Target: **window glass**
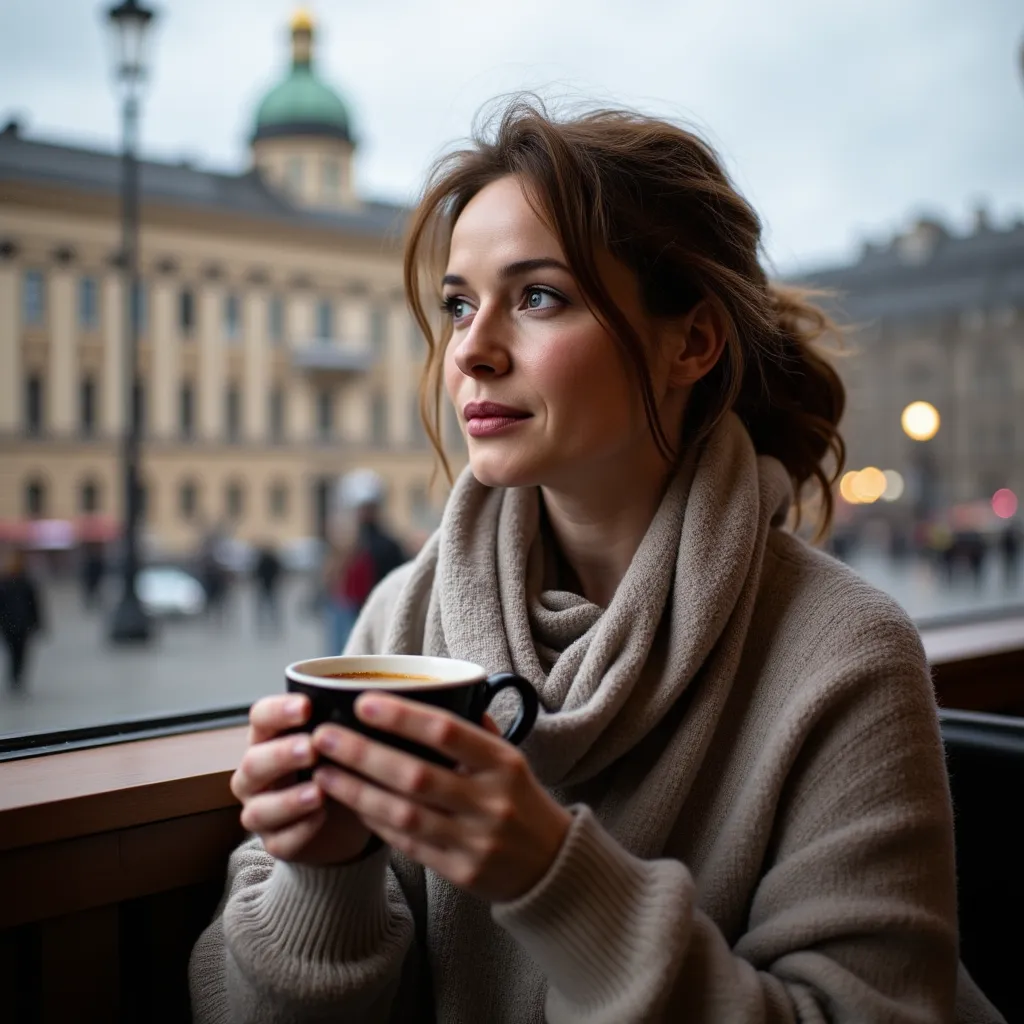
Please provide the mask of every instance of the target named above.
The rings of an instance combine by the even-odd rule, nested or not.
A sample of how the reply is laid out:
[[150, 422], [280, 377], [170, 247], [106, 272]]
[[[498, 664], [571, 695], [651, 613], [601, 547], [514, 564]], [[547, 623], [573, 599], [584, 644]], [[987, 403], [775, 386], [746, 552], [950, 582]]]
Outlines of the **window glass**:
[[332, 439], [334, 431], [335, 396], [332, 390], [324, 389], [317, 394], [317, 435], [322, 440], [328, 440]]
[[96, 385], [94, 380], [90, 375], [82, 379], [80, 390], [80, 428], [82, 435], [88, 437], [94, 435], [96, 423]]
[[184, 440], [193, 438], [195, 425], [194, 414], [194, 388], [192, 384], [186, 382], [181, 385], [179, 391], [179, 433]]
[[284, 339], [284, 303], [282, 297], [278, 295], [271, 295], [268, 304], [268, 331], [271, 342], [279, 345]]
[[270, 518], [277, 520], [285, 518], [288, 511], [288, 486], [282, 482], [276, 482], [271, 485], [268, 492], [268, 513]]
[[293, 157], [288, 160], [286, 167], [286, 180], [288, 189], [295, 195], [301, 195], [303, 190], [304, 178], [304, 163], [301, 157]]
[[338, 160], [331, 158], [323, 159], [322, 166], [322, 176], [324, 197], [329, 200], [333, 200], [338, 197], [340, 184], [340, 172]]
[[317, 303], [316, 312], [316, 329], [317, 339], [321, 341], [328, 341], [333, 339], [335, 330], [333, 305], [329, 299], [322, 299]]
[[409, 415], [410, 443], [413, 448], [424, 449], [429, 448], [429, 438], [421, 414], [420, 400], [418, 393], [413, 393], [409, 399]]
[[233, 480], [228, 483], [225, 490], [225, 514], [228, 520], [235, 523], [242, 518], [244, 511], [244, 485], [241, 481]]
[[79, 327], [84, 331], [95, 331], [99, 324], [98, 293], [97, 280], [91, 276], [84, 276], [79, 281]]
[[388, 311], [385, 305], [376, 304], [371, 307], [370, 338], [374, 351], [379, 354], [383, 353], [386, 345], [388, 322]]
[[27, 270], [23, 278], [22, 313], [24, 325], [33, 327], [42, 326], [45, 321], [46, 306], [45, 279], [43, 273], [37, 270]]
[[236, 442], [241, 438], [241, 395], [238, 387], [233, 385], [226, 390], [225, 405], [226, 434], [229, 441]]
[[147, 404], [146, 386], [143, 380], [137, 378], [133, 390], [133, 413], [136, 425], [140, 435], [145, 435], [147, 428], [147, 417], [148, 413]]
[[79, 493], [79, 508], [82, 514], [89, 515], [101, 512], [100, 501], [100, 487], [96, 480], [89, 478], [82, 482]]
[[45, 482], [38, 478], [32, 478], [26, 483], [24, 503], [26, 516], [31, 519], [45, 518], [48, 514], [47, 501], [47, 487]]
[[234, 293], [228, 293], [224, 300], [224, 334], [226, 339], [230, 341], [238, 340], [241, 333], [241, 322], [240, 303], [238, 295]]
[[280, 387], [272, 387], [269, 397], [269, 435], [271, 440], [277, 442], [283, 441], [285, 437], [285, 420], [284, 415], [285, 411], [284, 392]]
[[179, 486], [179, 512], [181, 519], [187, 522], [191, 522], [198, 516], [198, 486], [194, 480], [185, 480]]
[[149, 330], [148, 319], [148, 295], [146, 283], [140, 280], [135, 283], [132, 293], [132, 307], [131, 312], [136, 321], [137, 330], [141, 336]]
[[388, 422], [388, 408], [386, 395], [378, 391], [373, 394], [371, 401], [371, 440], [375, 446], [385, 446], [388, 442], [389, 429]]
[[178, 303], [178, 325], [180, 333], [186, 337], [191, 337], [195, 331], [196, 323], [195, 296], [190, 288], [183, 288], [179, 294]]
[[26, 378], [25, 395], [25, 428], [27, 433], [32, 436], [37, 436], [44, 431], [44, 387], [42, 377], [37, 374], [31, 374]]

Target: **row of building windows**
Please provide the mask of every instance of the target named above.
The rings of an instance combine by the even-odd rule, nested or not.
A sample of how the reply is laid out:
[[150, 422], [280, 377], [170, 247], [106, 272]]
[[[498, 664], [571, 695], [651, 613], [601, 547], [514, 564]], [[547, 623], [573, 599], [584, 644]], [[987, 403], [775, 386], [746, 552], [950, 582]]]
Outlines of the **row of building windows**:
[[[44, 382], [41, 376], [33, 374], [26, 377], [25, 396], [25, 430], [29, 436], [39, 436], [43, 433], [46, 416]], [[315, 402], [315, 427], [317, 439], [327, 441], [336, 440], [338, 396], [336, 390], [324, 388], [317, 392]], [[98, 390], [94, 377], [86, 376], [81, 380], [79, 390], [79, 434], [90, 438], [97, 433], [98, 411]], [[241, 441], [243, 432], [243, 395], [238, 385], [228, 385], [224, 395], [224, 437], [231, 442]], [[178, 435], [188, 441], [196, 436], [196, 398], [194, 384], [185, 383], [180, 386], [178, 396]], [[388, 403], [386, 394], [378, 391], [372, 394], [370, 405], [370, 442], [378, 447], [388, 444]], [[281, 443], [286, 438], [285, 395], [283, 388], [275, 387], [268, 393], [268, 438]], [[144, 383], [137, 380], [133, 394], [134, 414], [139, 430], [144, 433], [148, 429], [146, 390]], [[420, 417], [418, 396], [412, 395], [410, 413], [413, 447], [424, 447], [427, 441]]]
[[[27, 327], [43, 327], [46, 322], [46, 282], [42, 271], [30, 270], [24, 272], [22, 294], [22, 320]], [[98, 280], [92, 276], [82, 276], [78, 283], [78, 326], [83, 331], [96, 331], [100, 324], [100, 301]], [[190, 288], [182, 288], [177, 295], [176, 321], [179, 333], [186, 337], [194, 336], [198, 323], [196, 293]], [[223, 298], [222, 322], [224, 338], [229, 341], [238, 341], [244, 332], [241, 299], [237, 293], [229, 292]], [[326, 297], [317, 301], [315, 309], [315, 337], [321, 341], [333, 341], [338, 335], [335, 303]], [[270, 296], [267, 305], [267, 331], [272, 342], [282, 344], [286, 338], [284, 297], [275, 294]], [[380, 304], [371, 307], [370, 324], [370, 343], [379, 351], [386, 342], [388, 310]], [[148, 328], [148, 313], [145, 284], [141, 281], [134, 293], [131, 314], [136, 322], [138, 332], [145, 334]]]

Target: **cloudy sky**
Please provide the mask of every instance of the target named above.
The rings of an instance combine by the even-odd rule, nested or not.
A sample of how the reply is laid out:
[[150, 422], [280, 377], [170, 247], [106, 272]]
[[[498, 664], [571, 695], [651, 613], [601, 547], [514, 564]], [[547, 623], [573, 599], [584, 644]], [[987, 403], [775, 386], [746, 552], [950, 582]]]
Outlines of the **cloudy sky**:
[[[356, 170], [363, 193], [407, 202], [414, 197], [428, 162], [449, 142], [465, 135], [476, 109], [494, 95], [526, 88], [552, 98], [628, 105], [685, 120], [703, 132], [722, 153], [735, 179], [766, 220], [768, 251], [780, 269], [790, 270], [855, 255], [861, 240], [883, 238], [921, 212], [937, 213], [959, 228], [968, 224], [972, 207], [986, 202], [998, 223], [1024, 215], [1024, 97], [1017, 54], [1024, 34], [1024, 9], [1018, 0], [774, 0], [520, 0], [508, 4], [492, 0], [313, 0], [310, 6], [320, 25], [317, 68], [350, 102], [362, 142]], [[289, 0], [159, 0], [160, 19], [152, 52], [154, 70], [145, 106], [143, 145], [148, 154], [229, 170], [244, 167], [254, 106], [286, 66]], [[0, 0], [0, 119], [17, 114], [30, 135], [105, 147], [117, 146], [117, 120], [100, 5], [91, 0]]]

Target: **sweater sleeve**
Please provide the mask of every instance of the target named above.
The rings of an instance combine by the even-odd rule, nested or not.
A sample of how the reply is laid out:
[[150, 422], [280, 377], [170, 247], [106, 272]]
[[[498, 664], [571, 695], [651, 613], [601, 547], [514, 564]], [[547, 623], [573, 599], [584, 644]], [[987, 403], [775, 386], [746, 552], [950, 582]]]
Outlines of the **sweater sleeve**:
[[919, 670], [854, 681], [832, 705], [807, 710], [812, 719], [776, 801], [773, 838], [750, 903], [744, 931], [733, 944], [701, 909], [695, 880], [684, 863], [671, 859], [642, 860], [630, 854], [604, 830], [587, 807], [577, 808], [567, 840], [546, 877], [519, 901], [494, 906], [493, 915], [544, 970], [548, 980], [547, 1019], [553, 1024], [619, 1024], [685, 1020], [698, 1024], [780, 1024], [784, 1022], [869, 1021], [879, 1024], [942, 1024], [952, 1021], [957, 972], [957, 942], [951, 811], [931, 688], [922, 664]]
[[413, 940], [414, 924], [402, 888], [389, 867], [386, 848], [363, 861], [340, 867], [314, 867], [281, 862], [268, 855], [256, 837], [236, 849], [230, 861], [227, 892], [217, 917], [200, 938], [192, 954], [189, 973], [194, 1019], [198, 1024], [224, 1024], [235, 1021], [250, 1024], [318, 1024], [325, 1021], [388, 1022]]

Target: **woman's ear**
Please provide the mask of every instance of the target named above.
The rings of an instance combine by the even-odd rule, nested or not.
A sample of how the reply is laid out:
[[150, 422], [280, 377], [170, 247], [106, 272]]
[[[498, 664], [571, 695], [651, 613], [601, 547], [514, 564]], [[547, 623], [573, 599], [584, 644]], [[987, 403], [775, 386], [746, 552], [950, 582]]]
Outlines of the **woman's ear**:
[[725, 346], [727, 326], [725, 316], [717, 304], [703, 298], [688, 313], [672, 322], [667, 332], [670, 339], [671, 362], [669, 367], [668, 382], [670, 387], [684, 387], [692, 385], [709, 373], [718, 362]]

